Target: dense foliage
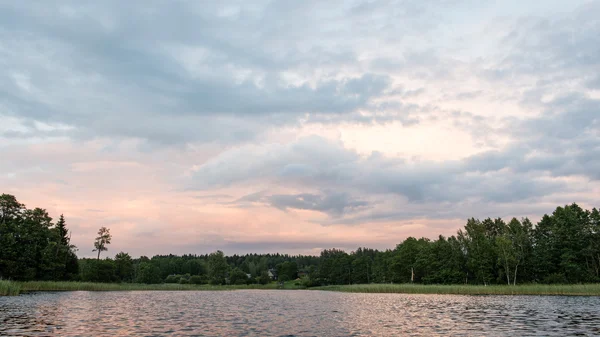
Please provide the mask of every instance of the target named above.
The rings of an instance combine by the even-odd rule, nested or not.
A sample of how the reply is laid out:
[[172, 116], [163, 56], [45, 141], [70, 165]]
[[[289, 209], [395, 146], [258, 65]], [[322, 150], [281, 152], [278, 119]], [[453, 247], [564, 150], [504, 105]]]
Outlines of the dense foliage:
[[12, 195], [2, 194], [0, 198], [0, 278], [20, 280], [69, 280], [78, 278], [78, 263], [74, 245], [70, 245], [70, 236], [66, 224], [65, 218], [61, 215], [57, 223], [53, 224], [52, 219], [45, 210], [40, 208], [28, 209]]
[[[512, 219], [507, 223], [501, 219], [469, 219], [464, 227], [455, 235], [447, 238], [440, 235], [436, 240], [409, 237], [393, 249], [382, 251], [362, 247], [350, 253], [335, 248], [323, 250], [319, 256], [292, 256], [284, 254], [254, 254], [226, 256], [220, 251], [205, 255], [157, 255], [151, 258], [145, 257], [133, 258], [123, 251], [112, 258], [79, 259], [79, 273], [74, 248], [69, 242], [63, 216], [54, 226], [45, 209], [28, 210], [9, 195], [2, 195], [0, 202], [0, 277], [23, 280], [40, 279], [71, 279], [94, 282], [176, 283], [187, 284], [235, 284], [268, 283], [277, 278], [281, 281], [300, 279], [305, 286], [375, 283], [470, 284], [564, 283], [600, 282], [600, 212], [596, 209], [587, 212], [576, 204], [559, 207], [550, 215], [546, 215], [535, 225], [528, 219]], [[99, 253], [111, 239], [102, 241], [102, 233], [106, 234], [108, 229], [101, 230], [94, 246]]]

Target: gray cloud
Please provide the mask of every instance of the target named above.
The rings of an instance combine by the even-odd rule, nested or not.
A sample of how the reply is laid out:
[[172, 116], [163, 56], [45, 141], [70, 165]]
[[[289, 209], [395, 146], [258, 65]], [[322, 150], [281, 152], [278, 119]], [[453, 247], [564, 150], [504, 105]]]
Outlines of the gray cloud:
[[[543, 11], [532, 2], [516, 5], [504, 2], [459, 0], [412, 1], [261, 1], [195, 2], [113, 1], [5, 2], [0, 4], [0, 65], [6, 74], [0, 78], [0, 156], [0, 179], [20, 188], [25, 176], [29, 183], [73, 170], [71, 163], [26, 150], [29, 144], [59, 140], [78, 144], [83, 140], [109, 139], [114, 143], [128, 139], [140, 145], [118, 154], [123, 159], [170, 166], [148, 176], [170, 175], [164, 181], [185, 181], [173, 190], [198, 190], [207, 193], [196, 198], [234, 207], [270, 206], [280, 210], [313, 210], [329, 215], [322, 225], [351, 225], [374, 221], [402, 221], [419, 218], [452, 219], [474, 216], [507, 216], [551, 211], [548, 203], [599, 202], [592, 193], [600, 180], [600, 100], [596, 92], [600, 85], [600, 26], [597, 17], [600, 3], [580, 1], [546, 3]], [[389, 157], [375, 151], [369, 157], [347, 148], [348, 144], [316, 136], [302, 137], [305, 127], [336, 129], [341, 125], [364, 126], [391, 124], [425, 128], [430, 123], [466, 131], [480, 152], [467, 157], [441, 161]], [[311, 242], [280, 244], [274, 242], [240, 243], [221, 242], [226, 248], [256, 250], [268, 246], [306, 248], [319, 247]], [[213, 190], [239, 186], [261, 191], [236, 199]], [[185, 146], [209, 144], [223, 152], [199, 155]], [[285, 127], [299, 132], [281, 141], [269, 133]], [[180, 154], [152, 157], [157, 144]], [[108, 162], [115, 155], [109, 145], [101, 151]], [[196, 164], [191, 179], [182, 177]], [[119, 187], [117, 168], [111, 181]], [[94, 161], [93, 152], [85, 160]]]
[[251, 207], [256, 204], [265, 204], [283, 211], [291, 209], [304, 210], [310, 210], [325, 213], [333, 217], [339, 217], [347, 213], [352, 213], [366, 208], [370, 204], [366, 201], [358, 200], [344, 192], [324, 191], [317, 193], [283, 194], [269, 194], [267, 190], [264, 190], [245, 195], [231, 202], [224, 202], [223, 204], [246, 208]]
[[229, 204], [239, 205], [240, 204], [257, 202], [263, 200], [264, 194], [265, 196], [266, 191], [259, 191], [249, 194], [245, 195], [230, 203]]
[[[519, 149], [509, 149], [503, 152], [492, 151], [461, 160], [438, 163], [424, 161], [412, 163], [394, 160], [378, 155], [364, 158], [338, 144], [319, 137], [311, 137], [290, 145], [267, 148], [257, 154], [241, 149], [232, 153], [220, 156], [202, 165], [195, 174], [208, 184], [201, 188], [249, 183], [253, 181], [278, 185], [292, 186], [298, 189], [329, 189], [357, 195], [385, 195], [390, 194], [404, 197], [415, 203], [447, 202], [456, 203], [462, 200], [477, 200], [481, 202], [504, 203], [521, 201], [553, 194], [570, 189], [575, 191], [580, 187], [555, 180], [551, 177], [566, 177], [587, 172], [570, 169], [560, 170], [553, 165], [558, 161], [551, 157], [525, 158], [529, 151]], [[269, 200], [274, 207], [284, 209], [288, 207], [319, 210], [336, 209], [328, 202], [337, 201], [347, 201], [347, 194], [341, 194], [342, 198], [329, 199], [308, 194], [273, 196]], [[598, 179], [590, 172], [589, 179]], [[579, 160], [574, 155], [571, 160]]]
[[334, 216], [339, 216], [348, 211], [352, 211], [356, 209], [368, 206], [368, 202], [365, 201], [355, 200], [347, 193], [326, 193], [322, 195], [306, 193], [290, 195], [272, 195], [267, 198], [268, 202], [274, 207], [283, 210], [291, 209], [310, 210], [318, 211], [330, 214]]
[[[0, 84], [3, 94], [0, 100], [8, 109], [2, 112], [29, 120], [58, 121], [76, 127], [62, 133], [77, 137], [112, 136], [138, 138], [168, 144], [213, 140], [232, 142], [248, 141], [270, 125], [292, 124], [305, 115], [349, 114], [370, 105], [371, 100], [382, 95], [391, 85], [387, 74], [363, 72], [359, 75], [347, 75], [338, 67], [346, 64], [359, 65], [350, 44], [337, 49], [327, 47], [328, 38], [316, 38], [329, 29], [324, 21], [315, 21], [316, 27], [303, 23], [299, 32], [293, 22], [302, 22], [315, 14], [313, 6], [258, 2], [258, 7], [231, 3], [232, 7], [216, 5], [184, 3], [166, 5], [159, 2], [144, 3], [144, 10], [133, 4], [64, 1], [60, 5], [49, 7], [42, 3], [1, 5], [4, 18], [0, 35], [6, 43], [0, 50], [0, 59], [16, 78]], [[335, 7], [324, 5], [322, 15], [339, 17]], [[287, 73], [310, 75], [298, 81], [286, 79]], [[315, 66], [329, 71], [324, 75], [313, 74]], [[363, 33], [372, 36], [378, 32], [369, 30]], [[21, 134], [5, 133], [4, 137], [13, 137]]]

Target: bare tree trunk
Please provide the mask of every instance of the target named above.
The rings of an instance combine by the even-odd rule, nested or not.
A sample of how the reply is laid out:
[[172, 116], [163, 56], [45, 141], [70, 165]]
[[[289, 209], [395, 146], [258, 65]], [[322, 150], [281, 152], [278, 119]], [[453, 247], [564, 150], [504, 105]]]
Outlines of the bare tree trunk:
[[504, 257], [504, 267], [507, 279], [507, 283], [510, 287], [511, 282], [510, 281], [510, 269], [506, 252], [503, 248], [502, 250]]
[[415, 282], [414, 281], [414, 268], [411, 267], [411, 283]]
[[516, 286], [516, 280], [517, 274], [518, 264], [516, 264], [515, 269], [513, 280], [513, 286]]

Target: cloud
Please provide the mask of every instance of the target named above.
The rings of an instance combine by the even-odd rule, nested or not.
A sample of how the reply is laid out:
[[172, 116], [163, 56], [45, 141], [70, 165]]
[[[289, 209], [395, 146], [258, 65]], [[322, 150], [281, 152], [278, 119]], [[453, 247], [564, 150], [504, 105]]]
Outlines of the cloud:
[[[353, 195], [378, 196], [394, 195], [402, 197], [412, 203], [456, 203], [466, 200], [496, 203], [516, 202], [534, 199], [571, 189], [577, 190], [580, 186], [565, 183], [552, 177], [568, 177], [582, 172], [575, 170], [561, 170], [551, 164], [557, 161], [551, 157], [524, 159], [528, 152], [518, 149], [511, 149], [504, 152], [490, 151], [460, 160], [438, 163], [423, 161], [411, 162], [404, 160], [396, 160], [379, 155], [363, 157], [336, 142], [314, 136], [283, 146], [267, 146], [261, 150], [240, 148], [230, 153], [226, 152], [198, 167], [194, 177], [202, 177], [203, 187], [209, 189], [213, 186], [246, 185], [258, 184], [262, 186], [285, 186], [298, 190], [309, 191], [323, 189], [340, 192], [323, 196], [307, 193], [284, 195], [273, 195], [265, 199], [274, 207], [281, 209], [293, 208], [314, 210], [340, 214], [347, 207], [351, 209], [355, 206], [368, 206], [368, 202], [349, 202]], [[251, 201], [265, 201], [262, 193]]]
[[347, 212], [354, 212], [369, 205], [369, 202], [354, 199], [347, 193], [325, 192], [321, 194], [304, 193], [291, 195], [278, 194], [267, 196], [265, 201], [275, 208], [285, 211], [289, 209], [306, 210], [316, 211], [326, 213], [337, 218]]
[[110, 224], [120, 236], [114, 245], [151, 255], [150, 246], [164, 253], [226, 248], [233, 251], [287, 249], [302, 253], [329, 246], [347, 247], [365, 242], [384, 248], [410, 235], [452, 234], [466, 217], [541, 215], [560, 204], [576, 201], [586, 206], [597, 206], [600, 189], [600, 76], [600, 26], [597, 19], [600, 3], [581, 0], [538, 3], [457, 0], [403, 1], [291, 1], [163, 2], [66, 1], [0, 4], [0, 66], [6, 70], [0, 81], [0, 185], [27, 203], [68, 215], [77, 245], [88, 245], [98, 226]]
[[[49, 8], [40, 3], [25, 7], [17, 4], [2, 4], [5, 19], [0, 35], [5, 42], [0, 50], [0, 58], [14, 76], [0, 83], [3, 93], [0, 99], [7, 109], [4, 113], [31, 121], [66, 123], [71, 129], [61, 133], [80, 138], [103, 136], [139, 138], [162, 144], [177, 144], [198, 141], [242, 142], [250, 140], [270, 126], [294, 124], [307, 115], [350, 114], [368, 106], [390, 87], [390, 76], [368, 72], [353, 76], [334, 67], [344, 63], [357, 63], [351, 50], [323, 49], [318, 39], [302, 48], [276, 42], [280, 39], [288, 40], [296, 35], [295, 31], [276, 28], [282, 21], [279, 14], [292, 18], [288, 6], [260, 4], [256, 13], [252, 9], [209, 5], [197, 6], [191, 3], [165, 6], [159, 2], [147, 3], [143, 12], [134, 6], [72, 2], [68, 1], [59, 6]], [[304, 67], [326, 66], [331, 70], [324, 75], [305, 74]], [[296, 6], [307, 15], [310, 7]], [[19, 133], [5, 133], [4, 137], [16, 137]], [[154, 22], [162, 22], [159, 29]]]

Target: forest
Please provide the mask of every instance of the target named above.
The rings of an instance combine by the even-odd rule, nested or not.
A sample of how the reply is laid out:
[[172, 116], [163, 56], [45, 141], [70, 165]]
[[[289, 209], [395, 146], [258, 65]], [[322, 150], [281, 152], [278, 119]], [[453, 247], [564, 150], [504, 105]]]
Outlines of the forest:
[[62, 214], [55, 223], [44, 208], [29, 209], [12, 195], [2, 194], [0, 198], [0, 279], [23, 281], [40, 280], [154, 284], [159, 283], [204, 284], [264, 284], [276, 281], [296, 280], [306, 286], [381, 283], [459, 284], [506, 284], [511, 285], [532, 283], [555, 284], [567, 284], [600, 282], [600, 213], [598, 209], [584, 210], [575, 203], [557, 207], [551, 215], [545, 214], [536, 225], [527, 218], [513, 218], [507, 222], [500, 218], [468, 219], [464, 227], [451, 237], [438, 236], [435, 240], [409, 237], [392, 249], [380, 250], [361, 247], [349, 253], [335, 248], [323, 250], [319, 256], [276, 254], [253, 254], [225, 256], [221, 251], [203, 255], [164, 255], [133, 257], [122, 251], [111, 257], [102, 257], [101, 253], [108, 250], [112, 236], [109, 229], [101, 227], [96, 238], [90, 238], [90, 246], [79, 249], [97, 252], [97, 258], [77, 258], [77, 247], [71, 244], [67, 221]]

